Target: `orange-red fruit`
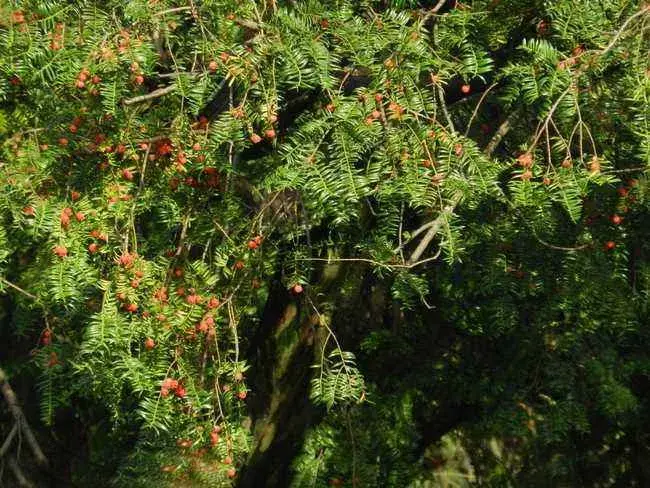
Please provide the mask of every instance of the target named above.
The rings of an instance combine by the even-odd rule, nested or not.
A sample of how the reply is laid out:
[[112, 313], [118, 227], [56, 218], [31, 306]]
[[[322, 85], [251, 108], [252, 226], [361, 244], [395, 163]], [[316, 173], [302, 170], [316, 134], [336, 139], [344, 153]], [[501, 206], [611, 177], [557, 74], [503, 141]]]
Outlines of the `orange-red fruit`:
[[101, 78], [97, 75], [94, 75], [91, 80], [93, 84], [99, 84], [101, 82]]
[[126, 310], [131, 313], [135, 313], [138, 309], [138, 305], [134, 303], [131, 303], [125, 306]]
[[62, 258], [67, 256], [68, 255], [68, 251], [66, 247], [61, 245], [58, 245], [54, 247], [53, 251], [58, 257]]
[[213, 431], [210, 434], [210, 443], [213, 447], [218, 443], [219, 439], [219, 435], [217, 432]]
[[235, 268], [235, 269], [239, 270], [243, 269], [245, 265], [243, 261], [237, 261], [234, 266]]
[[258, 247], [258, 243], [254, 240], [250, 240], [248, 243], [248, 248], [252, 250], [257, 249]]
[[616, 243], [613, 241], [607, 241], [604, 246], [605, 250], [611, 250], [615, 248], [616, 247]]
[[88, 245], [88, 251], [91, 253], [96, 253], [98, 249], [98, 245], [96, 243], [92, 243]]
[[296, 294], [301, 294], [303, 291], [303, 286], [300, 284], [295, 284], [292, 288], [293, 293]]
[[85, 82], [80, 79], [78, 81], [77, 79], [75, 86], [79, 89], [83, 89], [85, 86]]
[[141, 75], [136, 75], [134, 79], [134, 83], [137, 85], [142, 85], [144, 82], [144, 77]]
[[34, 216], [35, 214], [35, 210], [34, 208], [30, 206], [26, 206], [22, 210], [24, 214], [30, 216]]
[[144, 343], [146, 349], [148, 350], [152, 350], [155, 346], [155, 341], [151, 338], [147, 338]]
[[176, 389], [175, 392], [175, 396], [177, 396], [179, 398], [185, 398], [186, 394], [186, 389], [182, 386], [179, 385]]
[[187, 296], [186, 300], [188, 304], [195, 305], [195, 304], [199, 304], [202, 300], [202, 298], [198, 295], [194, 294], [190, 294], [192, 295]]
[[232, 458], [230, 456], [226, 456], [223, 461], [223, 463], [228, 465], [232, 464]]
[[219, 299], [215, 297], [211, 297], [208, 302], [207, 305], [207, 306], [209, 309], [213, 309], [218, 307], [220, 303]]
[[466, 84], [463, 84], [461, 88], [461, 92], [464, 94], [469, 94], [471, 90], [471, 89], [470, 85]]
[[71, 193], [71, 197], [72, 201], [77, 201], [80, 197], [81, 196], [79, 192], [75, 191], [72, 191]]
[[227, 472], [227, 476], [230, 478], [234, 478], [236, 475], [237, 474], [235, 469], [233, 468], [229, 468]]
[[617, 190], [618, 195], [621, 197], [625, 197], [628, 195], [628, 191], [627, 189], [623, 187], [619, 187]]
[[130, 286], [135, 289], [139, 287], [139, 281], [137, 279], [133, 279], [132, 281], [131, 279]]
[[254, 133], [253, 133], [250, 137], [251, 142], [254, 144], [260, 143], [262, 139], [258, 134]]
[[273, 139], [276, 137], [276, 133], [274, 129], [267, 129], [265, 132], [265, 136], [269, 139]]
[[218, 64], [215, 60], [211, 60], [208, 65], [208, 69], [213, 72], [217, 70]]
[[193, 144], [192, 149], [195, 151], [199, 151], [201, 150], [201, 146], [198, 142]]
[[75, 214], [76, 221], [81, 222], [85, 220], [85, 215], [80, 211]]
[[129, 169], [126, 169], [122, 170], [122, 177], [125, 179], [130, 181], [133, 180], [133, 174]]
[[247, 392], [245, 390], [237, 393], [237, 397], [241, 400], [242, 400], [246, 399], [247, 395]]
[[615, 225], [620, 225], [622, 221], [622, 217], [621, 217], [618, 215], [614, 214], [611, 218], [612, 223]]
[[58, 142], [59, 144], [64, 146], [68, 144], [68, 139], [64, 137], [60, 138], [59, 137]]

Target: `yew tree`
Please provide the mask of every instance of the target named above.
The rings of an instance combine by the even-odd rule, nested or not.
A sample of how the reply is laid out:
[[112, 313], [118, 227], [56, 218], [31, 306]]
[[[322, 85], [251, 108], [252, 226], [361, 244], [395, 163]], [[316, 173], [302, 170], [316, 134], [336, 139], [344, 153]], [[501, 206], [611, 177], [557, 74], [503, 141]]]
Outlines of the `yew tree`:
[[[0, 472], [8, 487], [29, 480], [43, 486], [189, 487], [452, 486], [646, 486], [650, 485], [650, 313], [650, 181], [645, 177], [650, 161], [650, 5], [641, 0], [130, 0], [3, 0], [0, 4], [0, 299], [1, 461], [11, 468]], [[29, 432], [31, 451], [21, 444], [16, 432]]]

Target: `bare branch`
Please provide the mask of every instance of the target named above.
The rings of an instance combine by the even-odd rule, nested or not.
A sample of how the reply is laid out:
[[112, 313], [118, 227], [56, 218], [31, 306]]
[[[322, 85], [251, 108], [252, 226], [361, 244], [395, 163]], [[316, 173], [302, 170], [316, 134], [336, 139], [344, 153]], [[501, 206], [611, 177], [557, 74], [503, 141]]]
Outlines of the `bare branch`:
[[484, 150], [484, 152], [487, 156], [491, 156], [494, 151], [498, 146], [505, 135], [510, 131], [515, 120], [518, 115], [518, 111], [516, 110], [509, 115], [499, 127], [496, 132], [491, 139]]
[[22, 410], [18, 403], [17, 398], [13, 390], [7, 380], [7, 376], [2, 368], [0, 368], [0, 390], [16, 422], [20, 424], [22, 433], [23, 433], [27, 442], [31, 448], [37, 463], [42, 466], [48, 466], [48, 461], [40, 447], [30, 427], [29, 426]]
[[22, 471], [15, 458], [13, 456], [8, 459], [8, 465], [18, 483], [18, 486], [22, 488], [34, 488], [34, 486], [26, 477]]
[[459, 192], [452, 199], [452, 201], [445, 207], [443, 209], [440, 214], [431, 224], [429, 229], [409, 258], [408, 262], [412, 264], [418, 261], [429, 245], [430, 243], [440, 230], [449, 217], [453, 212], [455, 208], [460, 201], [462, 196]]
[[38, 297], [14, 284], [10, 282], [4, 278], [0, 277], [0, 282], [1, 282], [28, 297], [34, 300], [38, 300]]
[[163, 96], [172, 92], [176, 90], [176, 85], [171, 85], [166, 87], [157, 89], [147, 94], [136, 97], [129, 99], [124, 100], [123, 103], [125, 105], [130, 105], [153, 99]]

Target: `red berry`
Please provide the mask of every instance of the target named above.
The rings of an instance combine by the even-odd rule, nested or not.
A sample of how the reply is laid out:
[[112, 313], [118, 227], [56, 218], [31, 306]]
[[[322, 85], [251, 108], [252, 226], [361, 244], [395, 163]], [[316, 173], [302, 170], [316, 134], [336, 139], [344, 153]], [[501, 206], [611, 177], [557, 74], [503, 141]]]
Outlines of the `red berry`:
[[152, 350], [155, 346], [155, 341], [151, 338], [147, 338], [144, 343], [145, 348], [148, 350]]
[[234, 268], [238, 270], [239, 270], [243, 269], [245, 265], [243, 261], [236, 261], [234, 265]]
[[78, 129], [77, 125], [73, 124], [72, 124], [70, 125], [69, 126], [69, 131], [74, 134], [75, 133], [79, 130]]
[[276, 137], [276, 133], [274, 129], [269, 129], [265, 131], [265, 136], [269, 139], [273, 139]]
[[31, 206], [27, 206], [22, 209], [24, 214], [30, 216], [34, 216], [35, 214], [35, 209]]
[[461, 86], [461, 92], [464, 94], [469, 94], [471, 90], [471, 89], [470, 85], [466, 84], [465, 84]]
[[138, 305], [134, 303], [129, 303], [125, 308], [128, 312], [133, 313], [135, 313], [138, 309]]
[[624, 197], [627, 196], [628, 192], [628, 190], [627, 189], [623, 187], [619, 187], [617, 190], [618, 194], [620, 197]]
[[223, 461], [223, 463], [228, 465], [232, 464], [232, 458], [230, 456], [226, 456]]
[[80, 211], [75, 214], [76, 221], [81, 222], [85, 220], [85, 215]]
[[618, 215], [615, 214], [611, 216], [611, 222], [615, 225], [620, 225], [622, 221], [622, 217], [621, 217]]
[[383, 99], [383, 94], [379, 93], [376, 93], [374, 97], [375, 101], [379, 103], [381, 103]]
[[248, 243], [248, 248], [252, 250], [257, 249], [258, 247], [258, 243], [254, 240], [250, 240]]
[[611, 250], [615, 248], [616, 247], [616, 243], [613, 241], [607, 241], [604, 246], [605, 250]]
[[212, 72], [216, 71], [218, 66], [218, 64], [215, 60], [211, 60], [208, 65], [208, 69]]
[[72, 191], [71, 193], [71, 197], [72, 201], [77, 201], [80, 197], [81, 196], [79, 192], [75, 191]]
[[144, 77], [141, 75], [136, 75], [134, 79], [134, 83], [137, 85], [142, 85], [144, 82]]
[[303, 286], [300, 284], [294, 284], [292, 288], [292, 292], [297, 295], [302, 293], [303, 291]]
[[68, 139], [64, 137], [58, 139], [58, 143], [63, 146], [67, 145], [68, 143]]
[[237, 474], [235, 469], [233, 468], [229, 468], [227, 472], [227, 476], [230, 478], [234, 478], [236, 475]]
[[185, 398], [186, 394], [186, 389], [182, 386], [179, 385], [176, 389], [175, 392], [176, 397], [181, 398]]
[[132, 281], [131, 279], [130, 285], [133, 289], [138, 288], [140, 283], [139, 282], [137, 279], [133, 279]]
[[195, 151], [199, 151], [201, 150], [201, 146], [199, 142], [193, 144], [192, 149]]
[[118, 259], [118, 264], [125, 267], [125, 268], [129, 268], [133, 263], [135, 259], [134, 255], [128, 252], [124, 252]]
[[188, 304], [195, 305], [195, 304], [199, 304], [202, 300], [202, 298], [198, 295], [194, 294], [190, 294], [192, 295], [187, 296], [186, 300]]
[[213, 447], [218, 443], [219, 439], [219, 435], [217, 432], [213, 431], [210, 434], [210, 443]]
[[184, 273], [182, 269], [180, 268], [175, 268], [173, 272], [174, 276], [177, 278], [178, 278], [182, 277]]
[[68, 255], [68, 251], [66, 247], [61, 245], [58, 245], [54, 247], [53, 251], [58, 257], [62, 258], [67, 256]]
[[92, 255], [92, 253], [96, 253], [98, 249], [98, 245], [96, 243], [92, 243], [88, 245], [88, 250]]
[[246, 399], [247, 395], [247, 392], [244, 390], [237, 393], [237, 397], [241, 400], [242, 400]]
[[85, 86], [85, 82], [83, 80], [79, 79], [78, 81], [77, 79], [75, 86], [79, 89], [83, 89]]
[[47, 367], [52, 367], [58, 364], [59, 364], [58, 357], [57, 353], [53, 351], [53, 352], [50, 353], [50, 357], [47, 365], [49, 366]]
[[209, 309], [213, 309], [218, 307], [220, 304], [220, 303], [219, 299], [215, 297], [211, 297], [208, 301], [207, 306]]
[[250, 136], [250, 139], [253, 144], [258, 144], [262, 139], [258, 134], [254, 133]]
[[133, 174], [129, 169], [126, 169], [122, 170], [122, 177], [125, 179], [130, 181], [133, 180]]
[[101, 78], [97, 75], [94, 75], [91, 80], [93, 84], [99, 84], [101, 82]]

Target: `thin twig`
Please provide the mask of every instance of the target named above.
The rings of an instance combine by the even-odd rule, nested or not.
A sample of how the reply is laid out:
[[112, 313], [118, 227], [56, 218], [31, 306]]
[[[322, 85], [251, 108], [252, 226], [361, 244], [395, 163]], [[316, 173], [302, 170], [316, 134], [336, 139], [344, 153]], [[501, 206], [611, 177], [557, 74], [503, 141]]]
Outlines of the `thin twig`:
[[0, 282], [1, 282], [28, 297], [34, 300], [38, 300], [38, 297], [14, 284], [10, 282], [4, 278], [0, 277]]
[[7, 380], [7, 376], [2, 368], [0, 368], [0, 390], [16, 422], [19, 422], [21, 427], [21, 431], [24, 435], [33, 453], [37, 463], [42, 466], [47, 466], [49, 462], [41, 449], [27, 421], [21, 408], [18, 403], [16, 395]]
[[494, 152], [505, 135], [510, 131], [515, 120], [518, 115], [518, 111], [516, 110], [509, 114], [509, 115], [499, 127], [494, 135], [485, 148], [484, 152], [488, 157]]
[[458, 192], [452, 199], [449, 205], [443, 208], [440, 214], [432, 223], [429, 229], [409, 258], [408, 263], [414, 263], [418, 261], [430, 243], [440, 230], [447, 219], [453, 212], [455, 208], [463, 196]]
[[182, 6], [178, 7], [172, 8], [166, 10], [154, 13], [153, 16], [163, 16], [167, 14], [175, 13], [183, 11], [192, 10], [193, 10], [193, 6]]
[[33, 488], [34, 486], [26, 477], [22, 471], [15, 457], [11, 456], [8, 460], [8, 465], [10, 469], [14, 475], [18, 483], [21, 488]]
[[123, 103], [125, 105], [130, 105], [153, 99], [161, 97], [172, 92], [176, 90], [176, 85], [169, 85], [169, 86], [157, 89], [147, 94], [124, 100]]
[[616, 33], [608, 45], [603, 49], [596, 52], [601, 56], [605, 54], [610, 51], [621, 36], [629, 24], [636, 18], [644, 14], [650, 13], [650, 5], [646, 5], [637, 12], [628, 18], [622, 25]]
[[473, 121], [477, 114], [479, 109], [487, 95], [490, 91], [498, 85], [498, 83], [494, 83], [485, 90], [478, 102], [468, 123], [464, 136], [467, 137]]
[[15, 436], [18, 432], [19, 428], [19, 423], [15, 422], [10, 432], [0, 448], [0, 459], [4, 456], [8, 450]]

